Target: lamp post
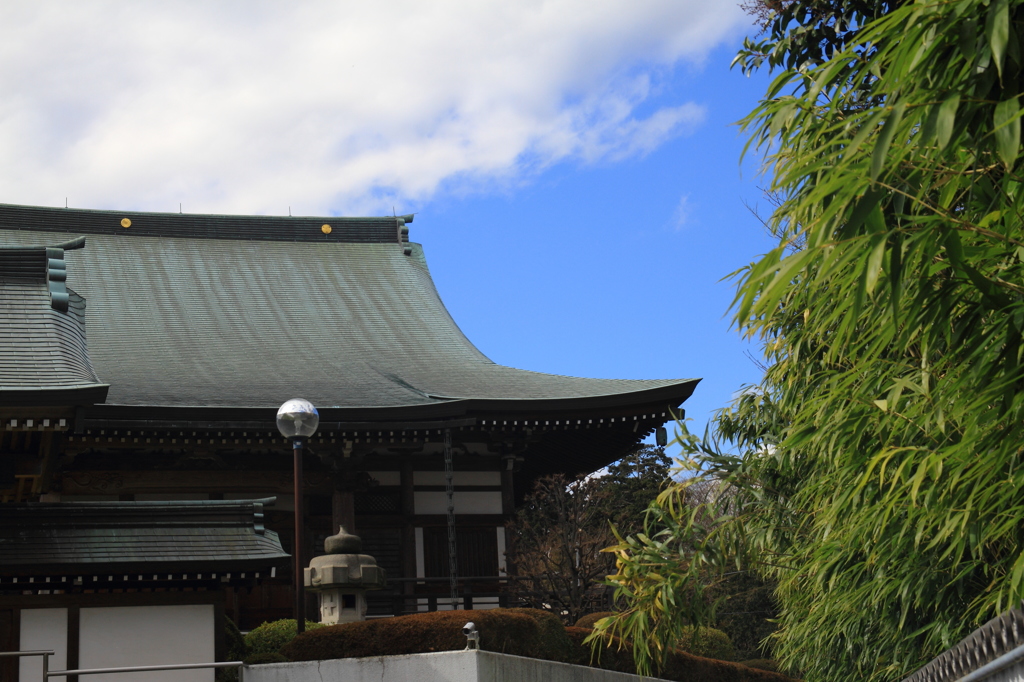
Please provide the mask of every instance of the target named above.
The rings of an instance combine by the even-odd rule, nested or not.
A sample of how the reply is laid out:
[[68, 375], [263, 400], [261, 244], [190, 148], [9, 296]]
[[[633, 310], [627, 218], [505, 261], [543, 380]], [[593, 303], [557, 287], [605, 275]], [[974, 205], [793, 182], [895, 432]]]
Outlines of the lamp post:
[[294, 462], [294, 560], [293, 577], [295, 584], [294, 612], [296, 621], [297, 633], [304, 633], [305, 615], [302, 552], [304, 541], [303, 505], [302, 452], [304, 440], [315, 433], [319, 420], [318, 411], [311, 403], [303, 399], [290, 399], [279, 408], [276, 419], [279, 432], [287, 439], [292, 439]]

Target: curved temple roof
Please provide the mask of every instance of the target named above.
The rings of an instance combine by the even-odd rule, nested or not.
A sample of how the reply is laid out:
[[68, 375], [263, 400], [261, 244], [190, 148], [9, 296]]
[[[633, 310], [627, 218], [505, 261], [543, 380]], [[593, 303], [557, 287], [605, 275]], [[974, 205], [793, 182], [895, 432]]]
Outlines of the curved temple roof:
[[107, 405], [179, 407], [275, 407], [298, 392], [321, 408], [389, 408], [437, 405], [454, 401], [595, 402], [606, 406], [656, 401], [679, 404], [691, 393], [698, 380], [615, 380], [578, 378], [537, 373], [494, 364], [466, 338], [443, 305], [428, 270], [421, 246], [407, 241], [406, 217], [384, 218], [202, 216], [42, 208], [0, 205], [0, 247], [45, 245], [86, 235], [87, 247], [67, 254], [67, 285], [88, 299], [88, 348], [98, 378], [110, 386]]

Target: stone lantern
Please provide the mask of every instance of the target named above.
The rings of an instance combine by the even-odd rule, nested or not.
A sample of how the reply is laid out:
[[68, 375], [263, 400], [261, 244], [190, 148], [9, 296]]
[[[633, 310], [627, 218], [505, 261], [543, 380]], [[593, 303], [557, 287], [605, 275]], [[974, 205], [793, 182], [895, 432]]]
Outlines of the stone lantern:
[[325, 539], [324, 547], [327, 554], [314, 558], [304, 572], [304, 586], [319, 593], [321, 623], [334, 624], [364, 620], [367, 609], [365, 595], [366, 590], [383, 589], [386, 583], [385, 569], [379, 567], [372, 556], [361, 554], [362, 542], [358, 536], [347, 533], [343, 527], [338, 533]]

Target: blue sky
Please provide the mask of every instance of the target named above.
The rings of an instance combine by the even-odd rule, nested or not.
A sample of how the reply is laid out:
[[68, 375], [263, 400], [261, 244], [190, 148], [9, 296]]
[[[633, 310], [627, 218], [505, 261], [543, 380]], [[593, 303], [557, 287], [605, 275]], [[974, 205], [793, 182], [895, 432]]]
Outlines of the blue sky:
[[768, 84], [764, 73], [748, 79], [728, 67], [751, 23], [734, 0], [492, 0], [248, 2], [119, 3], [84, 0], [72, 4], [8, 3], [0, 7], [0, 202], [26, 204], [162, 211], [293, 215], [375, 215], [417, 212], [410, 234], [423, 245], [443, 299], [468, 336], [496, 362], [539, 371], [591, 377], [704, 379], [686, 408], [697, 429], [744, 384], [756, 381], [760, 372], [743, 351], [750, 349], [731, 329], [727, 312], [734, 287], [720, 280], [771, 246], [746, 204], [763, 206], [755, 156], [740, 166], [742, 139], [734, 123], [752, 109]]
[[754, 107], [768, 85], [765, 75], [748, 78], [728, 67], [741, 41], [727, 41], [709, 54], [703, 66], [673, 69], [653, 107], [669, 105], [684, 96], [706, 108], [706, 120], [690, 134], [678, 136], [644, 157], [590, 166], [570, 161], [555, 166], [516, 190], [461, 196], [442, 196], [421, 206], [410, 233], [423, 244], [441, 295], [464, 332], [490, 357], [499, 363], [546, 372], [609, 378], [704, 378], [686, 407], [691, 429], [701, 431], [714, 410], [727, 404], [741, 385], [758, 381], [760, 372], [744, 351], [759, 356], [758, 344], [748, 344], [732, 329], [728, 312], [734, 292], [733, 283], [722, 279], [772, 247], [771, 240], [747, 206], [769, 212], [760, 190], [766, 180], [758, 175], [759, 159], [752, 153], [741, 167], [740, 158], [745, 139], [734, 124]]

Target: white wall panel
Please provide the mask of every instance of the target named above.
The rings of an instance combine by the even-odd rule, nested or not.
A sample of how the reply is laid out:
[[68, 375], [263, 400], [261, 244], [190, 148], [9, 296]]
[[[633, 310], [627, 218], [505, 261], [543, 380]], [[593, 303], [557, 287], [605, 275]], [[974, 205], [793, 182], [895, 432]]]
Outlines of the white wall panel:
[[[210, 605], [182, 605], [178, 606], [155, 606], [82, 608], [80, 612], [80, 668], [111, 667], [214, 662], [214, 607]], [[202, 670], [90, 675], [82, 682], [214, 682], [214, 669]]]
[[[454, 486], [469, 485], [476, 485], [499, 486], [501, 482], [501, 473], [494, 471], [454, 471], [453, 476], [453, 482]], [[413, 475], [414, 485], [446, 485], [446, 474], [442, 471], [415, 471]]]
[[[502, 514], [501, 493], [497, 491], [465, 492], [456, 491], [453, 498], [455, 510], [455, 514]], [[434, 492], [416, 491], [414, 495], [415, 514], [447, 514], [447, 494], [443, 492]]]
[[[61, 670], [66, 669], [68, 609], [64, 608], [48, 608], [46, 609], [22, 609], [21, 614], [20, 650], [53, 650], [56, 654], [49, 658], [49, 670]], [[40, 682], [42, 678], [42, 657], [23, 657], [19, 664], [19, 682]]]

